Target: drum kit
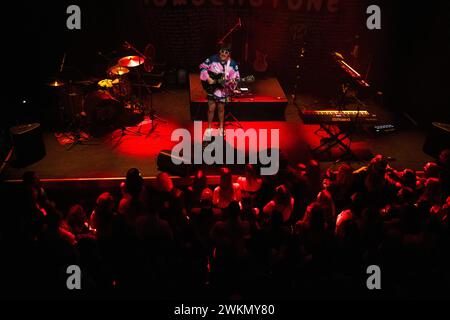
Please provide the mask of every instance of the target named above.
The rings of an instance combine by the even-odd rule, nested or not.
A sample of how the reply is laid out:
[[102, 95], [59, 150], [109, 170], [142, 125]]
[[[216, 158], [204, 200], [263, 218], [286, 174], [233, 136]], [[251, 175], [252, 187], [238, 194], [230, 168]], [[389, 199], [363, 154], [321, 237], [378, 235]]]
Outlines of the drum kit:
[[[133, 51], [133, 55], [129, 55], [108, 61], [109, 66], [106, 71], [107, 79], [93, 79], [78, 81], [69, 80], [62, 77], [52, 79], [45, 85], [57, 89], [61, 89], [69, 102], [65, 103], [67, 111], [58, 107], [65, 115], [69, 114], [69, 131], [86, 131], [93, 136], [100, 136], [106, 132], [120, 128], [123, 136], [128, 132], [138, 135], [142, 135], [140, 126], [137, 133], [127, 129], [123, 119], [131, 119], [127, 116], [122, 117], [123, 113], [133, 114], [135, 119], [141, 118], [141, 122], [147, 114], [151, 118], [151, 128], [149, 134], [154, 131], [154, 122], [157, 118], [163, 122], [167, 122], [157, 116], [152, 103], [152, 92], [149, 85], [145, 83], [142, 73], [152, 71], [154, 66], [155, 52], [153, 45], [148, 44], [143, 54], [129, 43], [125, 41], [124, 48]], [[73, 96], [81, 96], [80, 106], [74, 107], [70, 101]], [[148, 93], [144, 99], [141, 88], [145, 88]], [[76, 139], [80, 134], [75, 134], [74, 144], [82, 143]], [[139, 87], [138, 93], [134, 93], [134, 87]], [[83, 88], [74, 90], [74, 86]], [[63, 68], [61, 65], [60, 74]]]

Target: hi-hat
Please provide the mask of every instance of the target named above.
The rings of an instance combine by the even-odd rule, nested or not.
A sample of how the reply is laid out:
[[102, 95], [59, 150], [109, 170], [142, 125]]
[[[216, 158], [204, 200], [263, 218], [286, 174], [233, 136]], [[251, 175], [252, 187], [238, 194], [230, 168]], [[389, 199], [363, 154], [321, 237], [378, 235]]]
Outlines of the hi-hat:
[[120, 76], [129, 73], [129, 69], [123, 66], [113, 66], [108, 70], [108, 74], [111, 75], [115, 75]]
[[76, 81], [72, 83], [76, 85], [86, 86], [90, 86], [97, 82], [99, 80], [95, 78], [91, 78], [89, 79]]
[[124, 67], [136, 67], [144, 63], [144, 58], [137, 56], [127, 56], [122, 58], [118, 61], [118, 65]]

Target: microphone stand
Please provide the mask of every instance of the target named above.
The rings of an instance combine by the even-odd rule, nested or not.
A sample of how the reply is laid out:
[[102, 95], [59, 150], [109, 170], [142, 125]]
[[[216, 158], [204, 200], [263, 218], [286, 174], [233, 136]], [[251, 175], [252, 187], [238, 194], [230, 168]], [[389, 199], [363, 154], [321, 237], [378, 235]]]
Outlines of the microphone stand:
[[[62, 134], [66, 139], [71, 140], [65, 148], [68, 152], [77, 145], [96, 145], [96, 143], [91, 144], [86, 142], [91, 138], [82, 132], [80, 116], [75, 114], [73, 96], [78, 94], [73, 92], [72, 79], [66, 79], [63, 85], [60, 93], [64, 99], [63, 101], [57, 101], [57, 105], [61, 124]], [[62, 81], [63, 76], [63, 72], [65, 68], [67, 53], [64, 52], [57, 74], [56, 81]], [[66, 114], [70, 112], [70, 115]], [[82, 106], [83, 102], [81, 102]]]
[[[240, 17], [238, 20], [236, 24], [220, 39], [219, 39], [218, 43], [219, 45], [223, 45], [225, 41], [234, 31], [242, 26]], [[225, 121], [230, 117], [236, 122], [238, 127], [241, 128], [243, 128], [242, 124], [239, 121], [231, 112], [230, 110], [224, 118]], [[231, 96], [229, 97], [230, 101], [229, 102], [228, 99], [226, 99], [224, 108], [228, 109], [228, 103], [231, 102], [232, 97]]]
[[241, 19], [239, 18], [237, 23], [220, 39], [219, 39], [218, 43], [219, 45], [223, 45], [226, 39], [237, 29], [242, 26], [241, 21]]
[[129, 43], [130, 42], [125, 41], [124, 43], [124, 47], [128, 49], [130, 49], [136, 52], [139, 56], [145, 60], [148, 58], [141, 52], [139, 50]]

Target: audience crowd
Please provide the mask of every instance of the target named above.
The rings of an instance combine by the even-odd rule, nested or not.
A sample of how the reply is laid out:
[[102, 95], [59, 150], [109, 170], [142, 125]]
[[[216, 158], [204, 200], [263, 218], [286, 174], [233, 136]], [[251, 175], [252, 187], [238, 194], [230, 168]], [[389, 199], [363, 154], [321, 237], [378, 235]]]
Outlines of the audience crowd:
[[[58, 211], [58, 199], [50, 199], [36, 173], [28, 172], [23, 176], [20, 200], [4, 199], [3, 204], [12, 203], [2, 214], [1, 243], [3, 261], [1, 271], [10, 286], [3, 286], [4, 294], [45, 298], [55, 297], [187, 299], [205, 298], [248, 299], [363, 298], [384, 297], [389, 298], [448, 297], [450, 288], [450, 232], [449, 224], [450, 202], [450, 153], [447, 149], [436, 162], [426, 164], [420, 174], [410, 169], [394, 170], [383, 156], [377, 155], [365, 166], [355, 169], [344, 163], [323, 173], [316, 161], [292, 166], [282, 159], [278, 175], [259, 177], [257, 167], [246, 165], [244, 176], [234, 177], [228, 168], [222, 168], [219, 186], [208, 185], [206, 174], [200, 169], [196, 172], [189, 187], [175, 186], [168, 173], [160, 173], [154, 186], [147, 185], [137, 168], [130, 169], [120, 187], [120, 198], [108, 192], [99, 194], [94, 208], [83, 207], [81, 203], [75, 204], [66, 212]], [[67, 276], [66, 267], [77, 264], [82, 272], [82, 291], [69, 293], [66, 286]], [[370, 264], [379, 266], [382, 273], [382, 291], [374, 292], [367, 289], [367, 268]]]

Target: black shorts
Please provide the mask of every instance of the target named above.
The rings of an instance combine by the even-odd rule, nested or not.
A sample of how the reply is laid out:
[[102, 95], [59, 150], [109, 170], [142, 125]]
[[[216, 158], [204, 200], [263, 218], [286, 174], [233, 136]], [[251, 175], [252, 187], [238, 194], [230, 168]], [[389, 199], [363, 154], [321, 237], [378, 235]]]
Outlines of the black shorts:
[[228, 97], [221, 97], [223, 98], [218, 97], [213, 94], [208, 94], [207, 96], [207, 100], [210, 101], [225, 103], [228, 101]]

